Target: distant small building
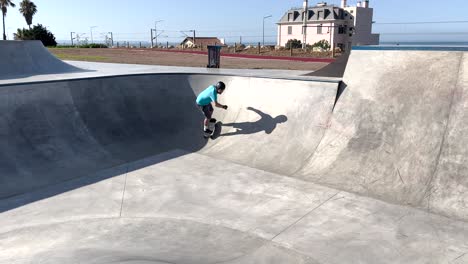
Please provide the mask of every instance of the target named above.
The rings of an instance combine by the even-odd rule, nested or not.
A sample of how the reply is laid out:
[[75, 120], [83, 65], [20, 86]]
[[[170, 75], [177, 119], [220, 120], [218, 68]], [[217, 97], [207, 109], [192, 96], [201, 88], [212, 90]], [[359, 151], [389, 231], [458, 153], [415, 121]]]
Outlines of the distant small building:
[[[327, 40], [332, 47], [337, 47], [343, 50], [349, 50], [351, 46], [362, 45], [379, 45], [380, 34], [372, 34], [373, 14], [373, 9], [369, 7], [369, 0], [358, 1], [357, 6], [347, 6], [347, 0], [341, 0], [341, 6], [330, 5], [325, 2], [320, 3], [315, 6], [309, 6], [308, 1], [304, 0], [304, 8], [294, 8], [286, 12], [278, 23], [278, 37], [277, 42], [279, 46], [285, 46], [290, 39], [297, 39], [304, 43], [304, 31], [305, 33], [306, 43], [310, 45], [322, 40]], [[307, 12], [304, 10], [307, 5]]]
[[180, 46], [182, 46], [185, 48], [190, 48], [203, 46], [205, 47], [209, 45], [224, 45], [223, 41], [219, 39], [216, 37], [195, 37], [195, 41], [193, 37], [187, 37], [181, 42]]

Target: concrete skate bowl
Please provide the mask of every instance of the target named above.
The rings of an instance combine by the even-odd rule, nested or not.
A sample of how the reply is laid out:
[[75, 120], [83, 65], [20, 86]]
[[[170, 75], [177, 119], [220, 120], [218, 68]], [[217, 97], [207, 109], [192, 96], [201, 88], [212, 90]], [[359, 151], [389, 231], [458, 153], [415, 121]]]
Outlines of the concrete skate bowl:
[[42, 74], [55, 74], [60, 73], [83, 72], [84, 70], [78, 68], [70, 65], [58, 59], [47, 50], [43, 45], [41, 41], [1, 41], [0, 58], [0, 80], [15, 78], [22, 78]]
[[[3, 135], [1, 142], [0, 193], [5, 202], [0, 205], [1, 211], [8, 213], [58, 198], [70, 191], [76, 190], [168, 160], [176, 160], [189, 153], [197, 152], [214, 158], [203, 164], [218, 163], [217, 159], [226, 159], [267, 170], [289, 173], [298, 170], [318, 145], [326, 127], [336, 96], [337, 82], [312, 82], [212, 75], [155, 74], [85, 79], [1, 86], [0, 96], [2, 112], [1, 126]], [[26, 238], [30, 233], [24, 226], [12, 232], [26, 232], [14, 238], [40, 245], [57, 233], [55, 239], [65, 242], [51, 251], [42, 249], [31, 258], [53, 263], [66, 256], [76, 256], [67, 263], [169, 263], [251, 263], [283, 261], [290, 263], [313, 263], [309, 258], [278, 245], [260, 236], [239, 231], [238, 224], [218, 226], [188, 219], [161, 218], [136, 220], [131, 217], [126, 220], [94, 219], [99, 216], [88, 212], [85, 216], [79, 214], [57, 223], [49, 218], [43, 222], [35, 215], [33, 222], [43, 223], [39, 226], [32, 225], [34, 238]], [[223, 123], [217, 140], [204, 140], [202, 130], [202, 114], [195, 104], [195, 97], [202, 89], [223, 79], [228, 88], [219, 100], [230, 106], [228, 112], [217, 108], [215, 117]], [[61, 236], [66, 229], [75, 231], [80, 218], [85, 226], [79, 236], [70, 240]], [[81, 240], [87, 231], [96, 241]], [[122, 243], [118, 250], [111, 245], [115, 239]], [[135, 230], [149, 243], [138, 241]], [[77, 203], [62, 201], [59, 207]], [[200, 164], [186, 170], [197, 171]], [[149, 238], [144, 230], [153, 230]], [[139, 245], [140, 249], [133, 250], [131, 245]], [[285, 102], [285, 97], [291, 98], [292, 103]], [[109, 234], [109, 226], [116, 236]], [[73, 246], [82, 243], [79, 250]], [[152, 251], [159, 246], [161, 252]], [[91, 206], [101, 208], [99, 204]], [[105, 191], [100, 189], [95, 194]]]
[[[348, 202], [341, 207], [332, 207], [334, 213], [314, 215], [315, 225], [307, 226], [300, 235], [279, 236], [310, 212], [329, 200], [339, 200], [337, 189], [404, 206], [404, 213], [416, 208], [467, 221], [467, 151], [465, 147], [467, 127], [466, 100], [468, 62], [464, 52], [426, 51], [353, 51], [342, 84], [335, 82], [289, 80], [213, 75], [161, 74], [110, 77], [0, 86], [2, 140], [0, 153], [1, 211], [9, 217], [0, 228], [0, 259], [14, 261], [10, 254], [20, 254], [25, 264], [29, 260], [47, 263], [117, 263], [343, 263], [347, 262], [380, 263], [388, 251], [381, 239], [387, 231], [372, 232], [376, 222], [365, 222], [364, 229], [370, 230], [370, 240], [360, 240], [365, 246], [365, 252], [355, 245], [348, 251], [346, 242], [335, 248], [331, 231], [314, 233], [310, 231], [347, 217], [346, 210], [362, 211], [367, 221], [373, 214]], [[225, 81], [228, 88], [219, 100], [229, 106], [228, 112], [216, 108], [216, 118], [222, 122], [220, 135], [214, 140], [204, 140], [201, 135], [202, 115], [194, 104], [196, 93], [219, 80]], [[414, 246], [411, 240], [385, 263], [411, 262], [424, 255], [418, 247], [412, 254], [404, 255]], [[380, 201], [370, 205], [376, 207], [377, 223], [389, 218], [401, 222], [400, 214], [393, 218], [394, 208], [387, 205], [380, 211]], [[294, 242], [307, 236], [307, 231], [326, 238], [304, 248]], [[411, 212], [419, 218], [410, 227], [423, 226], [429, 215]], [[112, 192], [103, 199], [100, 195], [114, 188], [124, 191]], [[201, 183], [196, 180], [211, 173], [212, 177]], [[311, 186], [310, 181], [333, 188]], [[87, 204], [77, 198], [89, 197]], [[357, 216], [351, 220], [363, 225]], [[437, 232], [439, 239], [446, 231]], [[305, 195], [302, 190], [314, 190]], [[263, 193], [270, 194], [262, 201]], [[339, 225], [334, 230], [346, 228]]]
[[[247, 164], [259, 168], [287, 174], [298, 170], [317, 146], [323, 134], [335, 100], [337, 83], [296, 81], [241, 77], [198, 75], [181, 75], [176, 74], [111, 77], [18, 85], [2, 85], [2, 125], [4, 133], [1, 150], [1, 184], [0, 197], [5, 198], [64, 181], [100, 170], [176, 149], [181, 149], [191, 152], [199, 151], [205, 154]], [[215, 117], [225, 123], [222, 129], [222, 136], [214, 141], [206, 141], [202, 135], [202, 115], [195, 103], [196, 93], [219, 80], [223, 80], [229, 88], [220, 98], [231, 107], [228, 111], [217, 109]], [[291, 92], [292, 104], [284, 103], [285, 87]], [[296, 155], [285, 155], [292, 150]], [[267, 94], [269, 99], [262, 100]], [[294, 131], [288, 128], [294, 126]]]

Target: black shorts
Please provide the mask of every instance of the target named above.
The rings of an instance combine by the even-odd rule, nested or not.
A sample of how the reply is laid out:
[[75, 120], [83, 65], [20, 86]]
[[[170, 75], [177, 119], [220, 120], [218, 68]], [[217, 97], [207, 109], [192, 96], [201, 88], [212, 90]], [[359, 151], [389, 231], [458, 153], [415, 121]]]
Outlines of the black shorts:
[[199, 109], [203, 112], [204, 116], [208, 119], [211, 119], [212, 115], [212, 114], [214, 110], [211, 104], [209, 104], [204, 106], [198, 105]]

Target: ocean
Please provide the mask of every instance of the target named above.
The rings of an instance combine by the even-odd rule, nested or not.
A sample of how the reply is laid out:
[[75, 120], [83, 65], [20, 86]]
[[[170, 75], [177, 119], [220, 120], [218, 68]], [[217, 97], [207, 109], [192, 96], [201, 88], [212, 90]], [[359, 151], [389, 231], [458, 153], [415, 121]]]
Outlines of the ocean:
[[381, 42], [380, 45], [398, 45], [417, 46], [461, 46], [466, 47], [468, 46], [468, 42], [403, 42], [398, 42], [394, 41], [392, 42]]

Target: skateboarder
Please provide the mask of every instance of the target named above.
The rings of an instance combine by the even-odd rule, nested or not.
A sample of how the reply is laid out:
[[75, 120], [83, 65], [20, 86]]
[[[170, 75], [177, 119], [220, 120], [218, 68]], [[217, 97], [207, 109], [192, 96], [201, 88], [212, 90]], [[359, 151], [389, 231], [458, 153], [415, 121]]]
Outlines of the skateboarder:
[[207, 88], [199, 94], [196, 100], [197, 105], [203, 113], [205, 117], [204, 122], [204, 132], [211, 134], [213, 131], [209, 129], [209, 123], [212, 117], [214, 109], [212, 104], [219, 108], [227, 109], [228, 107], [227, 105], [223, 105], [219, 103], [217, 98], [218, 94], [222, 94], [226, 87], [224, 83], [220, 81], [216, 85], [212, 85]]

